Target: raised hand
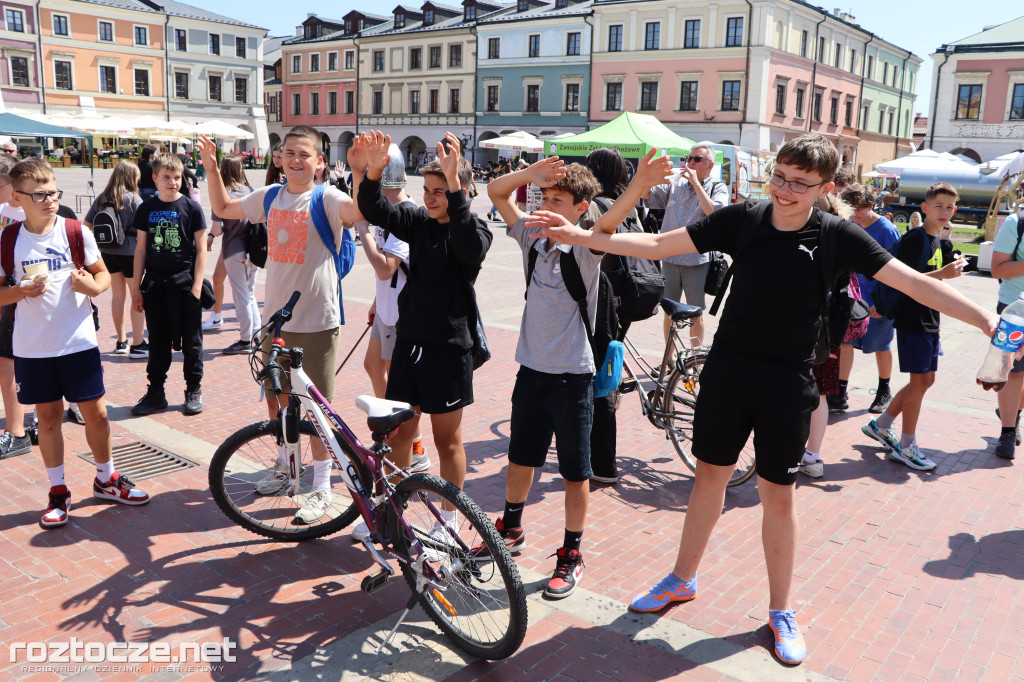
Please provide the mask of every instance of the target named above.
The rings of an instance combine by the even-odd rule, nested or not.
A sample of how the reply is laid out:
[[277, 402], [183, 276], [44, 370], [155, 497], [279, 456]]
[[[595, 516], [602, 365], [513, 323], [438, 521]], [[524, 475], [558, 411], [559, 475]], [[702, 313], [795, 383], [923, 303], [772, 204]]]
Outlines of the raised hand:
[[372, 131], [368, 133], [363, 133], [360, 137], [360, 142], [365, 155], [368, 171], [378, 178], [382, 175], [383, 171], [388, 165], [390, 161], [389, 150], [391, 139], [389, 135], [385, 135], [382, 131]]
[[445, 138], [448, 145], [446, 150], [444, 142], [437, 142], [437, 148], [438, 152], [437, 156], [439, 163], [448, 183], [448, 191], [454, 191], [461, 189], [461, 184], [458, 177], [458, 173], [461, 157], [460, 150], [461, 142], [457, 136], [451, 132], [447, 132]]
[[645, 190], [655, 186], [668, 182], [672, 174], [672, 167], [671, 160], [665, 156], [654, 157], [658, 152], [657, 148], [653, 147], [638, 161], [637, 169], [632, 182]]
[[541, 187], [551, 187], [559, 180], [565, 177], [566, 173], [564, 161], [555, 156], [539, 160], [530, 166], [527, 171], [530, 175], [531, 182]]
[[217, 148], [215, 143], [204, 135], [200, 135], [197, 144], [204, 166], [212, 171], [218, 167], [216, 150]]
[[[367, 161], [365, 153], [365, 145], [360, 143], [364, 135], [360, 135], [353, 138], [353, 143], [348, 150], [347, 155], [348, 164], [352, 171], [357, 174], [364, 174], [367, 167]], [[335, 165], [340, 164], [340, 161]]]

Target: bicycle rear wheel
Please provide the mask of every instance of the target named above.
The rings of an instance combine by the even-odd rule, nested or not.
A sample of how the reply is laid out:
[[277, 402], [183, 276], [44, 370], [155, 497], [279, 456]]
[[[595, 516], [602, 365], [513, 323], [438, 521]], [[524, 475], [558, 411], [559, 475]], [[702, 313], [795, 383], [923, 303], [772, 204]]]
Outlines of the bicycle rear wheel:
[[[669, 379], [661, 408], [666, 415], [665, 421], [667, 425], [668, 434], [678, 455], [691, 471], [696, 471], [696, 460], [689, 450], [693, 432], [693, 416], [700, 384], [700, 377], [708, 354], [702, 353], [690, 357], [672, 373]], [[748, 441], [740, 453], [728, 486], [734, 486], [743, 483], [755, 474], [755, 462], [752, 442]]]
[[[278, 459], [278, 420], [267, 420], [243, 428], [230, 436], [216, 451], [209, 467], [209, 482], [212, 495], [219, 508], [235, 523], [255, 534], [283, 541], [299, 541], [323, 537], [337, 532], [349, 525], [359, 516], [359, 511], [347, 489], [343, 486], [333, 486], [332, 503], [320, 520], [310, 524], [296, 522], [295, 514], [313, 488], [313, 462], [310, 444], [317, 436], [314, 426], [308, 421], [299, 421], [300, 495], [288, 497], [284, 481], [279, 489], [270, 491], [265, 481]], [[358, 473], [365, 490], [372, 489], [372, 476], [338, 433], [334, 433], [351, 466]], [[257, 491], [262, 482], [264, 494]]]
[[[516, 565], [494, 526], [476, 504], [459, 488], [435, 475], [420, 473], [405, 479], [395, 488], [396, 501], [415, 538], [423, 544], [425, 557], [441, 575], [440, 588], [431, 586], [419, 594], [420, 604], [429, 616], [453, 643], [475, 657], [491, 660], [503, 659], [517, 651], [526, 635], [527, 611], [525, 592]], [[389, 509], [389, 529], [397, 550], [419, 559], [415, 546], [393, 510]], [[457, 509], [456, 533], [469, 549], [485, 545], [486, 551], [469, 552], [451, 538], [434, 513], [442, 509], [442, 501]], [[417, 591], [417, 574], [414, 566], [403, 563], [402, 570], [411, 590]]]

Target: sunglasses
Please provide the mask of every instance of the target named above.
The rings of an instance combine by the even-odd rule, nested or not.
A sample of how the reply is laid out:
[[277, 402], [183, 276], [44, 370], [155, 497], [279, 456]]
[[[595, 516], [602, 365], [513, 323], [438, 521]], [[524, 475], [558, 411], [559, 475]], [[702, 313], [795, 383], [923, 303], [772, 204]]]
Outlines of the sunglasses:
[[691, 155], [686, 158], [686, 162], [701, 163], [708, 157]]
[[4, 148], [2, 151], [7, 154], [15, 154], [17, 153], [17, 149], [11, 148]]

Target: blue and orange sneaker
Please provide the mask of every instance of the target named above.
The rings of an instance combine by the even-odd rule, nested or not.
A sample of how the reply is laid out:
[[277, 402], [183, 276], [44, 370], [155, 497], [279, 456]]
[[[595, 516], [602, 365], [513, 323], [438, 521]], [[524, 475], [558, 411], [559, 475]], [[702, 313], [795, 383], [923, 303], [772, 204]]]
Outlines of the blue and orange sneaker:
[[795, 610], [769, 610], [770, 626], [774, 634], [775, 639], [774, 650], [780, 661], [789, 664], [798, 664], [803, 661], [807, 653], [806, 645], [795, 619]]
[[636, 596], [630, 603], [630, 610], [637, 612], [657, 612], [673, 602], [685, 602], [694, 599], [697, 593], [697, 582], [695, 577], [688, 582], [684, 582], [671, 572], [657, 584], [645, 593]]

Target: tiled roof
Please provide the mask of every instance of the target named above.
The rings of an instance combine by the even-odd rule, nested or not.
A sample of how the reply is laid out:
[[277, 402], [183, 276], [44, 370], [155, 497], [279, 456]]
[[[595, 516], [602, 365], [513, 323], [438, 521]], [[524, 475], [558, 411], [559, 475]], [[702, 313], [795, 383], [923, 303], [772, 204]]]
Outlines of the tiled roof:
[[[157, 14], [165, 13], [174, 16], [265, 30], [261, 27], [218, 14], [193, 6], [171, 0], [155, 0], [152, 6], [138, 0], [74, 0], [76, 1], [91, 4]], [[159, 6], [163, 10], [158, 10], [155, 6]]]
[[570, 4], [563, 8], [556, 9], [554, 3], [550, 3], [521, 12], [512, 11], [493, 15], [478, 22], [483, 24], [510, 22], [538, 19], [578, 16], [585, 16], [591, 12], [593, 2], [589, 1]]
[[928, 122], [929, 120], [927, 116], [922, 116], [915, 118], [913, 125], [913, 135], [922, 134], [926, 134], [928, 130]]
[[992, 44], [1013, 43], [1019, 43], [1024, 42], [1024, 16], [987, 29], [963, 39], [949, 43], [952, 46], [988, 45]]

